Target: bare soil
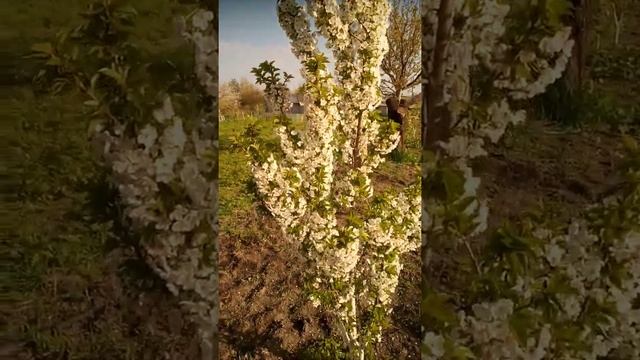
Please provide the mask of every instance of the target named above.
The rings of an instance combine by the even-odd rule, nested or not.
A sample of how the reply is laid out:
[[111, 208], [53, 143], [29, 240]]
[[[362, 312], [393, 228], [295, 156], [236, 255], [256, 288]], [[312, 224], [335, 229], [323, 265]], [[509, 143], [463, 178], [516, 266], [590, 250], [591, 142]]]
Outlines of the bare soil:
[[39, 296], [25, 302], [0, 308], [0, 318], [10, 326], [24, 333], [22, 337], [9, 336], [0, 347], [0, 358], [21, 360], [34, 359], [146, 359], [150, 360], [165, 359], [199, 359], [200, 350], [194, 327], [184, 316], [174, 296], [167, 291], [161, 281], [153, 278], [146, 266], [131, 253], [115, 250], [106, 256], [104, 274], [96, 281], [76, 273], [51, 272], [38, 290]]
[[583, 211], [585, 207], [596, 202], [609, 192], [614, 190], [619, 181], [615, 168], [621, 156], [620, 134], [605, 129], [587, 129], [579, 131], [566, 130], [542, 121], [532, 121], [508, 135], [502, 144], [488, 148], [490, 155], [477, 161], [475, 165], [478, 174], [482, 179], [482, 192], [490, 199], [490, 227], [494, 228], [506, 220], [517, 222], [522, 214], [534, 210], [544, 210], [557, 216], [557, 221], [565, 221]]

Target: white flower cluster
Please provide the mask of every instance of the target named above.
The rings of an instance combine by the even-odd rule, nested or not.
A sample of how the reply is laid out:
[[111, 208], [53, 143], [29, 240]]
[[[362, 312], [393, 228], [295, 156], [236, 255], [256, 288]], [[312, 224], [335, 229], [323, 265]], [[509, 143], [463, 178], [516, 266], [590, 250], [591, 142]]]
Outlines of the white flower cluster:
[[552, 36], [547, 36], [540, 40], [538, 50], [540, 57], [532, 50], [521, 50], [516, 57], [516, 67], [531, 69], [535, 69], [534, 80], [518, 77], [517, 71], [513, 71], [513, 67], [501, 68], [499, 77], [495, 81], [495, 85], [500, 88], [504, 88], [510, 90], [509, 95], [515, 99], [527, 99], [542, 93], [550, 85], [560, 78], [566, 67], [571, 56], [574, 40], [570, 38], [571, 32], [571, 27], [565, 27], [557, 32]]
[[[478, 350], [477, 356], [481, 359], [512, 360], [518, 359], [525, 360], [544, 360], [551, 343], [551, 334], [549, 325], [543, 326], [536, 336], [532, 336], [522, 345], [517, 336], [511, 329], [510, 320], [514, 310], [514, 303], [508, 299], [501, 299], [494, 302], [475, 304], [472, 308], [473, 315], [466, 315], [462, 312], [458, 313], [460, 324], [457, 335], [467, 337]], [[445, 345], [445, 339], [442, 335], [431, 332], [427, 332], [423, 338], [423, 345], [428, 349], [421, 359], [428, 360], [444, 359], [446, 354]], [[459, 338], [455, 342], [461, 342]]]
[[[540, 245], [527, 261], [529, 269], [525, 275], [521, 274], [513, 281], [504, 276], [500, 281], [513, 283], [512, 291], [504, 294], [511, 297], [472, 306], [473, 315], [458, 312], [459, 327], [447, 334], [429, 331], [422, 340], [427, 349], [426, 359], [446, 359], [444, 345], [446, 339], [467, 349], [477, 349], [474, 353], [481, 358], [504, 359], [565, 359], [594, 360], [604, 357], [631, 359], [640, 358], [640, 241], [640, 213], [638, 206], [638, 190], [625, 199], [608, 199], [592, 213], [596, 218], [589, 221], [585, 219], [574, 221], [561, 233], [541, 228], [536, 229], [532, 235]], [[528, 319], [538, 319], [525, 326], [528, 336], [526, 340], [519, 339], [513, 322], [517, 315], [521, 320], [526, 311]], [[568, 338], [560, 334], [572, 325], [576, 330], [575, 336]], [[489, 273], [497, 264], [486, 264], [485, 272]], [[623, 220], [613, 227], [607, 219]], [[514, 309], [516, 304], [522, 304], [518, 310]]]
[[[217, 251], [215, 241], [217, 230], [216, 210], [217, 190], [215, 180], [210, 176], [215, 166], [215, 146], [212, 137], [211, 113], [204, 112], [192, 131], [186, 131], [184, 121], [175, 113], [171, 98], [166, 96], [161, 107], [153, 111], [153, 119], [147, 119], [147, 124], [138, 131], [136, 137], [128, 137], [123, 130], [126, 124], [118, 124], [110, 128], [98, 128], [93, 138], [99, 151], [113, 172], [113, 180], [118, 189], [125, 213], [134, 232], [142, 236], [142, 249], [151, 268], [166, 281], [168, 289], [181, 298], [181, 303], [197, 325], [205, 353], [210, 353], [214, 347], [218, 318], [217, 283]], [[212, 96], [217, 93], [217, 64], [216, 60], [217, 42], [212, 12], [200, 9], [191, 16], [183, 34], [195, 44], [195, 73], [206, 92]]]
[[[566, 321], [577, 321], [587, 310], [587, 304], [609, 310], [593, 315], [605, 317], [593, 325], [585, 325], [581, 335], [586, 343], [592, 344], [591, 349], [573, 354], [574, 358], [595, 360], [599, 356], [616, 355], [620, 358], [640, 358], [640, 307], [636, 302], [640, 293], [640, 235], [638, 225], [630, 229], [626, 227], [618, 234], [612, 236], [603, 228], [590, 228], [584, 220], [572, 223], [564, 236], [553, 236], [550, 232], [539, 231], [538, 235], [546, 245], [542, 254], [548, 262], [549, 274], [565, 279], [570, 290], [556, 296], [562, 310], [559, 316]], [[607, 211], [625, 212], [635, 224], [640, 224], [640, 213], [626, 209], [617, 204], [603, 208]]]
[[[384, 313], [389, 314], [392, 308], [392, 296], [398, 284], [399, 274], [403, 267], [400, 256], [405, 253], [418, 250], [420, 243], [421, 192], [418, 184], [411, 186], [401, 193], [383, 200], [372, 209], [375, 214], [367, 220], [364, 227], [365, 235], [369, 240], [366, 244], [366, 270], [369, 274], [366, 278], [367, 283], [365, 288], [369, 299], [376, 299], [374, 306], [380, 308]], [[379, 327], [373, 330], [379, 342], [382, 329]]]
[[[514, 50], [504, 39], [506, 29], [506, 20], [510, 13], [510, 6], [496, 0], [465, 1], [459, 0], [453, 2], [452, 25], [449, 32], [444, 63], [445, 70], [443, 96], [451, 127], [450, 137], [439, 141], [440, 148], [456, 167], [464, 173], [465, 188], [470, 189], [459, 201], [476, 197], [477, 180], [467, 164], [470, 159], [486, 155], [485, 146], [487, 141], [495, 143], [502, 137], [509, 125], [522, 123], [527, 116], [524, 110], [513, 111], [508, 103], [510, 99], [530, 98], [540, 93], [560, 76], [565, 67], [573, 44], [569, 37], [569, 28], [560, 29], [551, 37], [543, 37], [538, 44], [539, 54], [523, 48], [515, 61], [507, 56]], [[442, 1], [423, 1], [422, 14], [425, 25], [423, 56], [427, 61], [426, 82], [433, 63], [433, 55], [438, 27], [438, 10]], [[473, 70], [479, 70], [494, 77], [493, 90], [502, 90], [501, 95], [479, 103], [473, 94], [487, 89], [473, 89], [471, 79]], [[486, 229], [487, 205], [473, 201], [463, 212], [474, 217], [473, 222], [479, 225], [472, 231], [460, 235], [458, 240], [463, 240]], [[428, 228], [435, 226], [434, 231], [446, 220], [437, 218], [444, 211], [441, 204], [426, 200], [423, 222]], [[519, 66], [518, 61], [534, 64], [540, 71], [537, 77], [525, 77], [513, 68]], [[556, 58], [552, 67], [545, 58]]]
[[[381, 101], [380, 84], [380, 67], [388, 46], [386, 36], [390, 8], [386, 0], [363, 1], [309, 0], [306, 9], [294, 0], [278, 1], [279, 22], [291, 41], [293, 52], [303, 65], [301, 73], [305, 81], [305, 129], [299, 133], [283, 127], [277, 130], [283, 157], [268, 156], [265, 161], [253, 162], [253, 174], [264, 203], [292, 240], [302, 247], [309, 262], [313, 288], [317, 293], [312, 295], [313, 304], [327, 306], [340, 321], [346, 342], [358, 355], [363, 356], [360, 331], [357, 319], [356, 294], [362, 293], [362, 287], [371, 285], [370, 302], [388, 308], [397, 283], [400, 269], [399, 257], [402, 253], [416, 249], [418, 245], [420, 198], [419, 190], [399, 194], [390, 204], [368, 219], [345, 224], [340, 216], [367, 202], [374, 195], [370, 177], [375, 169], [397, 145], [400, 135], [376, 117], [375, 110]], [[309, 17], [313, 18], [319, 34], [325, 37], [336, 61], [334, 76], [327, 71], [326, 58], [317, 48], [316, 34], [310, 30]], [[369, 257], [370, 271], [358, 270], [361, 259]], [[331, 294], [329, 301], [323, 294]]]
[[[495, 0], [483, 0], [475, 2], [456, 0], [453, 7], [456, 24], [450, 31], [451, 39], [447, 45], [448, 73], [446, 77], [449, 81], [446, 99], [466, 99], [469, 95], [468, 71], [470, 67], [481, 64], [493, 74], [495, 87], [509, 90], [508, 95], [514, 99], [526, 99], [542, 93], [548, 86], [560, 78], [569, 60], [574, 42], [570, 37], [571, 27], [564, 27], [549, 36], [543, 36], [532, 49], [526, 48], [523, 43], [517, 44], [520, 48], [515, 57], [511, 57], [513, 47], [503, 41], [506, 29], [504, 20], [510, 15], [510, 6]], [[424, 49], [428, 54], [434, 48], [436, 30], [438, 25], [437, 12], [441, 2], [432, 0], [423, 2], [423, 16], [428, 25], [424, 40]], [[450, 105], [454, 112], [460, 105], [454, 100]], [[431, 67], [431, 57], [427, 56], [427, 66]], [[527, 69], [526, 74], [517, 69]]]
[[[446, 45], [444, 99], [451, 117], [453, 137], [445, 140], [457, 143], [444, 148], [459, 150], [449, 154], [454, 157], [472, 158], [484, 154], [482, 149], [485, 137], [496, 143], [510, 124], [517, 124], [525, 120], [525, 111], [511, 111], [507, 98], [518, 99], [530, 98], [542, 92], [549, 85], [559, 78], [566, 66], [574, 42], [569, 38], [570, 28], [562, 28], [552, 36], [542, 38], [539, 43], [539, 54], [523, 48], [516, 60], [508, 57], [513, 48], [503, 40], [506, 31], [505, 22], [511, 7], [496, 0], [482, 0], [475, 2], [458, 0], [454, 2], [453, 16], [456, 20], [450, 29], [449, 40]], [[472, 69], [479, 69], [494, 77], [493, 85], [498, 89], [507, 89], [506, 95], [484, 105], [479, 109], [472, 96], [471, 75]], [[432, 53], [435, 46], [435, 35], [438, 25], [437, 12], [441, 1], [425, 1], [423, 5], [423, 17], [427, 23], [423, 50], [428, 64], [432, 64]], [[513, 68], [523, 65], [519, 61], [538, 70], [537, 76], [524, 76]], [[549, 58], [556, 58], [550, 66]], [[455, 135], [468, 138], [468, 140], [461, 139]], [[466, 149], [460, 147], [466, 143]]]
[[[607, 210], [616, 219], [625, 219], [625, 226], [613, 232], [604, 227], [575, 221], [561, 237], [539, 229], [536, 233], [538, 243], [546, 244], [526, 262], [526, 272], [514, 278], [515, 269], [507, 269], [493, 275], [495, 281], [512, 286], [499, 298], [473, 305], [471, 314], [459, 310], [457, 325], [436, 331], [430, 328], [425, 331], [423, 359], [444, 359], [456, 355], [486, 359], [595, 359], [605, 356], [629, 359], [640, 358], [639, 348], [640, 310], [638, 304], [640, 287], [640, 242], [637, 237], [640, 220], [636, 207], [616, 205]], [[505, 19], [510, 13], [508, 5], [490, 0], [471, 2], [459, 0], [454, 2], [452, 15], [454, 19], [446, 48], [444, 101], [451, 120], [451, 136], [439, 142], [444, 154], [435, 162], [427, 162], [425, 168], [427, 178], [432, 179], [443, 162], [463, 173], [464, 189], [457, 198], [444, 200], [428, 197], [424, 203], [423, 230], [423, 245], [439, 236], [454, 236], [454, 242], [466, 239], [486, 229], [487, 206], [478, 205], [477, 191], [479, 180], [473, 176], [467, 160], [487, 154], [484, 149], [485, 139], [498, 142], [508, 125], [524, 122], [525, 112], [510, 110], [509, 99], [527, 99], [543, 92], [545, 88], [559, 78], [566, 67], [573, 45], [568, 28], [559, 29], [554, 35], [541, 37], [535, 45], [516, 49], [502, 40], [505, 34]], [[428, 70], [432, 68], [440, 1], [423, 1], [423, 20], [427, 25], [423, 48]], [[500, 94], [492, 98], [485, 96], [480, 101], [473, 96], [478, 90], [471, 87], [472, 70], [480, 70], [489, 75], [493, 89], [485, 94]], [[484, 279], [513, 258], [481, 264], [475, 259], [479, 278]], [[474, 226], [451, 230], [447, 228], [463, 215], [469, 216]], [[443, 181], [450, 187], [458, 183], [459, 179], [449, 177]], [[575, 334], [568, 339], [566, 333], [575, 329]]]
[[190, 25], [187, 19], [182, 19], [183, 27], [182, 35], [191, 41], [195, 46], [195, 67], [194, 71], [199, 80], [206, 90], [206, 93], [212, 95], [218, 93], [218, 88], [217, 73], [218, 75], [217, 61], [218, 41], [213, 24], [214, 22], [214, 16], [213, 12], [203, 9], [198, 9], [191, 16]]

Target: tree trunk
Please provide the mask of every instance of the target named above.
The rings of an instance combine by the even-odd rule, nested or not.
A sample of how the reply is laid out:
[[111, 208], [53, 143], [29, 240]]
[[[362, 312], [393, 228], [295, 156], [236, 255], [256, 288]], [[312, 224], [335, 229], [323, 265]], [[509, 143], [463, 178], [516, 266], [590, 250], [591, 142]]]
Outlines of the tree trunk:
[[441, 0], [438, 12], [438, 23], [435, 44], [433, 51], [432, 69], [427, 69], [426, 102], [426, 115], [424, 110], [422, 114], [427, 116], [423, 121], [423, 147], [428, 150], [437, 150], [437, 141], [446, 141], [450, 135], [450, 121], [451, 117], [444, 102], [444, 81], [447, 44], [452, 24], [453, 16], [453, 2], [450, 0]]
[[[432, 68], [430, 70], [426, 65], [429, 54], [423, 49], [423, 75], [426, 79], [426, 84], [423, 83], [422, 124], [421, 135], [423, 152], [428, 151], [438, 152], [437, 141], [446, 141], [450, 135], [451, 118], [444, 100], [444, 82], [447, 44], [452, 26], [453, 16], [453, 0], [440, 0], [440, 5], [438, 11], [438, 20], [435, 43], [433, 54]], [[422, 232], [421, 256], [422, 260], [422, 288], [426, 289], [428, 285], [425, 281], [430, 268], [431, 251], [429, 247], [426, 232]], [[423, 197], [427, 192], [427, 183], [423, 167], [423, 174], [421, 184]], [[423, 19], [423, 36], [427, 33], [429, 24]], [[423, 208], [423, 217], [425, 216]]]
[[399, 102], [397, 103], [399, 103], [402, 97], [402, 90], [401, 88], [397, 88], [394, 94], [395, 99]]
[[593, 18], [592, 15], [593, 0], [572, 0], [574, 7], [572, 23], [572, 36], [575, 42], [572, 51], [572, 55], [567, 68], [566, 77], [568, 88], [571, 92], [581, 89], [588, 75], [586, 65], [587, 58], [589, 51], [590, 32]]

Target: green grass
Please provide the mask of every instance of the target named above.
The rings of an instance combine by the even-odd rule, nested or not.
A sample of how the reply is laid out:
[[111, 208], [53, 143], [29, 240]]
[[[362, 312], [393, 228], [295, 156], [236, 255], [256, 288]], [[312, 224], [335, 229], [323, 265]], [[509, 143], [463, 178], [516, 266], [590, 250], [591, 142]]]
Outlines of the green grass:
[[[13, 245], [23, 267], [14, 270], [16, 275], [29, 274], [28, 278], [37, 279], [48, 269], [76, 265], [84, 268], [90, 265], [102, 238], [86, 227], [82, 218], [83, 207], [88, 206], [90, 196], [88, 192], [100, 175], [98, 168], [91, 155], [82, 120], [73, 109], [73, 96], [63, 96], [38, 99], [26, 88], [15, 88], [14, 99], [7, 104], [6, 120], [12, 125], [9, 129], [9, 144], [17, 161], [8, 168], [16, 186], [15, 197], [16, 210], [5, 219], [11, 223]], [[90, 238], [81, 239], [85, 234]]]
[[[251, 177], [248, 155], [241, 149], [234, 148], [233, 139], [241, 134], [247, 126], [257, 119], [249, 117], [243, 118], [229, 118], [220, 123], [219, 130], [220, 147], [219, 156], [219, 216], [222, 218], [231, 214], [235, 211], [248, 209], [254, 201], [252, 194], [248, 191], [247, 184]], [[265, 119], [262, 124], [269, 126], [272, 122]], [[272, 130], [271, 126], [268, 130]]]
[[[12, 245], [21, 246], [22, 241], [44, 243], [59, 235], [56, 231], [43, 231], [59, 224], [51, 217], [44, 217], [40, 214], [50, 211], [62, 216], [68, 211], [77, 211], [91, 201], [93, 186], [100, 181], [101, 174], [88, 142], [87, 123], [82, 113], [81, 100], [73, 94], [57, 95], [35, 95], [28, 83], [17, 83], [2, 90], [3, 131], [15, 160], [7, 170], [15, 188], [14, 205], [18, 210], [8, 219], [16, 233]], [[80, 22], [79, 12], [85, 9], [90, 0], [27, 0], [23, 1], [2, 2], [0, 9], [4, 27], [0, 33], [0, 42], [7, 54], [3, 56], [0, 65], [15, 64], [19, 66], [13, 72], [23, 74], [27, 80], [38, 65], [35, 61], [25, 61], [23, 57], [34, 43], [51, 39], [59, 29], [76, 25]], [[134, 32], [138, 45], [151, 51], [171, 52], [177, 45], [178, 38], [172, 26], [174, 13], [182, 6], [175, 1], [140, 0], [134, 3], [140, 15]], [[83, 247], [93, 242], [77, 240], [85, 233], [75, 228], [70, 235], [57, 242], [61, 244], [81, 243]], [[70, 227], [79, 226], [88, 220], [79, 215], [64, 224]], [[55, 251], [49, 249], [50, 257], [57, 259]], [[77, 254], [88, 255], [84, 250]]]
[[[3, 2], [0, 6], [0, 15], [3, 20], [3, 27], [0, 33], [0, 41], [7, 45], [13, 44], [12, 49], [21, 48], [26, 51], [34, 41], [47, 41], [61, 29], [79, 24], [80, 20], [79, 13], [85, 10], [92, 0], [25, 0]], [[153, 50], [157, 50], [166, 46], [168, 42], [176, 41], [178, 36], [173, 25], [173, 19], [176, 14], [183, 13], [184, 7], [176, 0], [137, 0], [132, 2], [139, 15], [134, 36], [140, 40], [138, 45]]]
[[[26, 0], [24, 1], [7, 1], [0, 3], [0, 17], [4, 20], [0, 26], [0, 81], [7, 85], [18, 85], [29, 84], [33, 76], [40, 68], [37, 60], [25, 58], [30, 53], [32, 45], [41, 42], [52, 42], [59, 31], [63, 29], [71, 29], [81, 23], [80, 12], [84, 11], [91, 0]], [[131, 37], [137, 46], [160, 58], [168, 58], [174, 61], [184, 56], [184, 52], [176, 56], [175, 52], [184, 43], [181, 35], [177, 33], [173, 20], [175, 15], [186, 13], [186, 6], [180, 4], [180, 0], [136, 0], [131, 2], [139, 14]]]
[[28, 342], [34, 353], [46, 359], [67, 352], [71, 358], [90, 358], [92, 352], [126, 346], [127, 340], [108, 329], [80, 335], [74, 331], [54, 330], [50, 328], [86, 303], [91, 287], [105, 277], [108, 270], [104, 262], [109, 243], [115, 239], [112, 223], [106, 215], [108, 196], [104, 191], [105, 178], [92, 156], [83, 119], [76, 110], [74, 95], [37, 98], [26, 88], [15, 88], [12, 94], [14, 99], [4, 104], [6, 134], [15, 162], [7, 165], [12, 182], [13, 197], [8, 200], [13, 210], [2, 217], [6, 224], [5, 245], [9, 251], [0, 270], [2, 278], [2, 303], [10, 306], [0, 311], [9, 320], [2, 332], [14, 339]]

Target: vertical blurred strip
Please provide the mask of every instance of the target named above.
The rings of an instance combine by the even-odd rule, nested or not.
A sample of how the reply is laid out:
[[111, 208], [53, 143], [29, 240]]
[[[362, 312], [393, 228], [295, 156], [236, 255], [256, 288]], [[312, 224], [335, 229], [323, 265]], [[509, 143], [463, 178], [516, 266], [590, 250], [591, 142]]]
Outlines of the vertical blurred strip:
[[[213, 220], [214, 230], [214, 239], [216, 252], [214, 257], [216, 273], [214, 279], [216, 290], [214, 312], [215, 320], [212, 344], [211, 354], [208, 354], [210, 359], [219, 359], [219, 329], [218, 329], [220, 314], [219, 279], [218, 256], [220, 247], [218, 238], [219, 232], [219, 218], [218, 214], [219, 204], [219, 192], [218, 190], [219, 182], [219, 96], [218, 92], [219, 86], [219, 62], [218, 58], [219, 52], [219, 0], [201, 0], [206, 8], [214, 14], [212, 21], [212, 31], [211, 36], [215, 37], [215, 48], [212, 54], [208, 55], [215, 57], [207, 63], [211, 65], [212, 85], [212, 89], [208, 89], [210, 98], [210, 118], [212, 129], [212, 143], [214, 147], [214, 167], [212, 175], [212, 180], [215, 188]], [[203, 360], [204, 360], [207, 354], [203, 354]]]
[[[218, 37], [219, 31], [219, 0], [212, 0], [212, 10], [214, 14], [214, 27], [216, 32], [217, 44], [215, 51], [216, 76], [215, 77], [216, 90], [214, 94], [214, 102], [213, 106], [214, 112], [214, 139], [213, 143], [215, 147], [216, 166], [214, 174], [216, 185], [216, 189], [218, 188], [219, 170], [219, 104], [219, 96], [218, 92], [219, 86], [219, 78], [218, 67], [219, 63], [218, 59], [219, 49], [219, 41]], [[218, 322], [216, 325], [216, 337], [213, 341], [214, 347], [214, 359], [219, 359], [219, 335]], [[216, 235], [219, 234], [219, 222], [218, 218], [219, 200], [219, 196], [216, 196], [215, 201], [216, 201], [215, 208], [216, 210], [214, 214], [215, 218], [214, 224], [216, 225]], [[218, 310], [218, 320], [220, 317], [219, 310], [220, 308], [219, 291], [217, 292]], [[218, 258], [216, 258], [216, 267], [218, 271], [216, 282], [217, 280], [219, 284], [219, 277]], [[218, 235], [215, 239], [217, 249], [219, 250], [219, 246]]]
[[[429, 252], [426, 246], [427, 242], [425, 225], [427, 220], [427, 215], [424, 210], [425, 198], [428, 194], [426, 179], [426, 160], [425, 155], [430, 152], [438, 152], [437, 144], [441, 141], [446, 141], [450, 136], [451, 119], [446, 107], [444, 89], [445, 78], [446, 52], [453, 20], [453, 0], [440, 0], [436, 11], [432, 3], [437, 0], [422, 0], [422, 27], [423, 33], [422, 56], [422, 93], [423, 97], [422, 124], [423, 174], [422, 190], [423, 202], [423, 230], [422, 235], [423, 245], [422, 249], [423, 273], [423, 281], [428, 267]], [[431, 14], [427, 13], [430, 8]]]
[[421, 288], [424, 288], [426, 270], [427, 240], [426, 217], [424, 204], [427, 202], [425, 198], [427, 189], [426, 176], [426, 162], [424, 158], [426, 151], [427, 109], [427, 73], [428, 67], [427, 61], [428, 57], [427, 48], [427, 36], [428, 30], [427, 17], [427, 2], [432, 0], [421, 0], [420, 7], [422, 23], [422, 32], [421, 53], [422, 57], [421, 80], [421, 93], [422, 97], [421, 108], [421, 137], [422, 159], [422, 178], [421, 182], [422, 208], [422, 227], [421, 231], [422, 245], [421, 249], [422, 273], [422, 281]]

